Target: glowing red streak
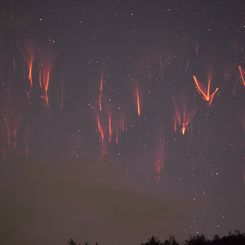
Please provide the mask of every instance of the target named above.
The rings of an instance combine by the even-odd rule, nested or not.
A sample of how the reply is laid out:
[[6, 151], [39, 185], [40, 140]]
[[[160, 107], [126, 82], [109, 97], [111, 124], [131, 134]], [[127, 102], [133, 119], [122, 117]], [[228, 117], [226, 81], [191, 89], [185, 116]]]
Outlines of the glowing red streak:
[[39, 68], [38, 80], [39, 82], [39, 87], [42, 88], [42, 65], [40, 65]]
[[100, 80], [99, 91], [102, 95], [103, 92], [103, 82], [104, 72], [102, 72]]
[[97, 120], [97, 126], [100, 136], [102, 145], [104, 143], [105, 137], [104, 131], [102, 127], [101, 120], [100, 122], [100, 118], [98, 115]]
[[186, 115], [185, 109], [183, 112], [183, 118], [181, 131], [182, 135], [186, 135], [185, 134], [188, 124], [188, 117]]
[[178, 114], [177, 110], [175, 113], [174, 120], [174, 125], [173, 125], [175, 133], [177, 130], [177, 126], [181, 126], [179, 125], [181, 124]]
[[30, 88], [34, 87], [33, 86], [33, 80], [32, 73], [33, 67], [34, 57], [34, 53], [32, 48], [28, 49], [27, 63], [28, 67], [28, 77]]
[[166, 153], [165, 152], [165, 141], [163, 141], [165, 140], [161, 141], [157, 154], [156, 160], [155, 162], [156, 178], [157, 181], [160, 181], [162, 169], [163, 169], [165, 158]]
[[122, 116], [120, 122], [120, 129], [123, 133], [125, 130], [125, 118], [126, 117]]
[[173, 125], [175, 133], [177, 130], [177, 126], [180, 126], [181, 124], [181, 119], [180, 114], [179, 112], [174, 98], [172, 98], [175, 109], [174, 121], [174, 125]]
[[102, 94], [100, 94], [99, 97], [99, 110], [102, 111]]
[[217, 87], [211, 95], [210, 92], [210, 88], [211, 82], [211, 78], [208, 79], [208, 82], [207, 89], [204, 88], [200, 82], [196, 77], [197, 76], [193, 76], [193, 79], [195, 83], [196, 87], [198, 91], [202, 96], [202, 97], [204, 100], [204, 101], [208, 102], [209, 105], [211, 105], [214, 97], [218, 90], [218, 89]]
[[238, 67], [241, 79], [242, 79], [243, 86], [245, 87], [245, 80], [244, 76], [245, 72], [240, 65]]
[[109, 144], [111, 142], [112, 138], [112, 126], [111, 117], [111, 113], [109, 113], [108, 116], [108, 124], [109, 138]]
[[102, 111], [102, 105], [103, 91], [103, 84], [104, 74], [104, 70], [101, 75], [99, 86], [99, 103], [98, 101], [99, 105], [99, 111]]
[[136, 87], [136, 101], [137, 111], [137, 115], [140, 116], [141, 114], [141, 110], [140, 99], [140, 95], [138, 87]]
[[97, 127], [100, 137], [101, 154], [101, 156], [100, 158], [102, 159], [106, 154], [107, 152], [107, 145], [105, 141], [106, 140], [105, 137], [104, 129], [103, 128], [99, 115], [97, 117]]
[[[33, 86], [33, 72], [34, 56], [34, 52], [33, 47], [31, 43], [29, 43], [29, 44], [25, 46], [27, 47], [26, 48], [24, 52], [20, 47], [20, 50], [24, 58], [27, 65], [28, 73], [28, 78], [30, 90]], [[15, 61], [14, 63], [14, 68], [15, 66]]]
[[182, 127], [181, 129], [182, 135], [185, 135], [186, 132], [190, 123], [194, 117], [196, 112], [196, 109], [192, 110], [191, 110], [188, 114], [184, 108], [183, 115]]
[[49, 107], [49, 102], [48, 89], [49, 91], [50, 78], [51, 66], [49, 62], [48, 62], [41, 64], [39, 68], [39, 84], [44, 93], [42, 97], [47, 107]]
[[187, 131], [189, 126], [195, 115], [197, 110], [197, 108], [194, 109], [188, 112], [185, 107], [180, 111], [180, 110], [177, 106], [175, 101], [173, 98], [174, 108], [175, 106], [174, 124], [173, 126], [175, 133], [179, 127], [182, 134], [183, 135], [185, 135]]
[[178, 125], [181, 125], [181, 121], [180, 112], [179, 114], [178, 110], [176, 106], [175, 115], [175, 127], [177, 130], [177, 125], [176, 125], [178, 122]]
[[50, 75], [50, 70], [48, 69], [46, 70], [45, 68], [43, 76], [44, 88], [44, 94], [45, 92], [44, 98], [46, 105], [49, 106], [49, 102], [48, 91], [49, 87]]

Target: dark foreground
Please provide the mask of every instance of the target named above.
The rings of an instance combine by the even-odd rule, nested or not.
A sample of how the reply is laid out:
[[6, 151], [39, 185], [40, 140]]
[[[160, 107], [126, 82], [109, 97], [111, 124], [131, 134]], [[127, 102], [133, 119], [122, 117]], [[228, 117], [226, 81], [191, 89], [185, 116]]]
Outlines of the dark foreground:
[[[189, 240], [185, 240], [184, 242], [177, 242], [174, 236], [170, 236], [167, 240], [163, 241], [161, 241], [155, 237], [153, 236], [146, 242], [141, 243], [141, 245], [181, 245], [179, 244], [188, 245], [245, 245], [245, 233], [240, 233], [239, 231], [235, 231], [235, 233], [230, 233], [228, 234], [230, 235], [221, 237], [217, 235], [215, 235], [213, 239], [210, 239], [206, 238], [203, 234], [199, 235], [191, 236]], [[68, 245], [81, 245], [80, 243], [76, 243], [72, 238], [68, 243]], [[87, 243], [85, 243], [85, 245], [90, 245]], [[95, 245], [99, 245], [97, 242]]]

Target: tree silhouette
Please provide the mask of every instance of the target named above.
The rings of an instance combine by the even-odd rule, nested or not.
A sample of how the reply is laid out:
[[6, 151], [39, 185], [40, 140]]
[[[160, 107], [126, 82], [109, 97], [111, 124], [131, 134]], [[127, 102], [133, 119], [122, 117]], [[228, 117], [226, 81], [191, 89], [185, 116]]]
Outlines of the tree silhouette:
[[[237, 231], [236, 230], [234, 234], [230, 232], [228, 236], [225, 236], [221, 237], [217, 235], [214, 236], [213, 240], [207, 239], [203, 234], [199, 235], [191, 236], [189, 240], [185, 240], [185, 241], [186, 242], [180, 244], [186, 245], [245, 245], [245, 233], [240, 233], [241, 232]], [[145, 243], [141, 243], [141, 245], [181, 245], [176, 241], [174, 236], [169, 236], [169, 238], [163, 242], [154, 236], [153, 236]], [[73, 239], [69, 239], [68, 245], [77, 245], [77, 244]], [[84, 245], [88, 245], [87, 241]], [[98, 245], [97, 241], [95, 245]]]
[[210, 244], [210, 241], [208, 240], [206, 240], [205, 236], [203, 234], [199, 235], [197, 234], [196, 236], [192, 236], [190, 239], [190, 240], [185, 241], [185, 245], [203, 245]]
[[217, 245], [244, 245], [245, 243], [245, 236], [244, 232], [243, 234], [238, 231], [234, 231], [236, 232], [233, 234], [230, 232], [228, 236], [224, 236], [220, 238], [215, 237], [212, 243], [212, 244]]
[[146, 243], [142, 243], [142, 245], [178, 245], [180, 244], [176, 241], [174, 236], [170, 236], [169, 239], [168, 239], [163, 242], [162, 242], [158, 239], [156, 237], [152, 236]]
[[73, 239], [70, 239], [69, 243], [68, 241], [68, 245], [76, 245], [76, 243]]
[[143, 243], [141, 244], [143, 245], [163, 245], [163, 243], [155, 237], [153, 236], [147, 241], [149, 242]]
[[174, 236], [169, 236], [169, 239], [164, 241], [164, 243], [162, 244], [167, 245], [178, 245], [180, 244], [176, 241]]
[[197, 235], [190, 238], [190, 240], [186, 240], [184, 244], [187, 245], [244, 245], [245, 243], [245, 234], [241, 234], [239, 231], [235, 231], [235, 233], [233, 234], [231, 233], [227, 236], [220, 237], [217, 235], [214, 236], [213, 240], [206, 239], [204, 235]]

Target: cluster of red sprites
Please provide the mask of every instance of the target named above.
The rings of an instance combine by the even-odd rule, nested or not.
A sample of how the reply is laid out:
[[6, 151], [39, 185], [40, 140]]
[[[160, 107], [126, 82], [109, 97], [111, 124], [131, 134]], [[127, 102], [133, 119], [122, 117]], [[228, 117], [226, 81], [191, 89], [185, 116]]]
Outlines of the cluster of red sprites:
[[[98, 107], [96, 119], [97, 125], [97, 130], [99, 137], [101, 148], [101, 159], [107, 154], [108, 143], [109, 145], [112, 141], [114, 134], [115, 136], [115, 143], [118, 144], [119, 142], [119, 132], [124, 132], [127, 128], [125, 121], [125, 116], [122, 116], [120, 120], [115, 124], [112, 124], [112, 116], [111, 112], [107, 110], [107, 119], [105, 123], [102, 122], [101, 116], [103, 113], [103, 93], [104, 75], [104, 71], [103, 71], [100, 79], [99, 86]], [[173, 128], [174, 132], [180, 132], [181, 135], [186, 135], [190, 127], [190, 123], [191, 123], [197, 111], [197, 107], [193, 109], [189, 109], [184, 105], [178, 105], [174, 97], [172, 98], [174, 109]], [[206, 88], [195, 75], [192, 76], [194, 84], [198, 92], [203, 100], [210, 106], [212, 105], [215, 96], [220, 88], [216, 88], [211, 92], [211, 78], [209, 76]], [[166, 156], [165, 149], [165, 140], [160, 138], [159, 148], [156, 154], [155, 164], [156, 176], [156, 180], [160, 180], [160, 175], [164, 164], [164, 160]], [[142, 113], [142, 106], [141, 93], [140, 88], [136, 84], [134, 93], [135, 99], [135, 111], [138, 117], [140, 117]], [[245, 73], [241, 66], [238, 66], [239, 73], [242, 81], [243, 87], [245, 87], [244, 78]]]
[[[113, 141], [117, 144], [119, 144], [120, 135], [127, 130], [125, 119], [125, 115], [121, 114], [119, 119], [114, 119], [111, 111], [103, 107], [103, 88], [105, 81], [105, 75], [103, 70], [99, 82], [98, 100], [96, 104], [96, 116], [95, 116], [101, 151], [101, 159], [107, 154], [108, 145]], [[38, 65], [38, 84], [42, 93], [41, 98], [45, 106], [49, 109], [49, 88], [51, 75], [52, 65], [51, 59], [46, 57], [37, 58], [31, 44], [26, 49], [21, 51], [25, 61], [27, 69], [28, 90], [27, 97], [31, 98], [33, 83], [33, 68], [34, 60]], [[185, 105], [178, 105], [173, 97], [174, 114], [173, 123], [173, 128], [174, 132], [179, 132], [183, 135], [186, 135], [190, 127], [192, 121], [196, 114], [197, 108], [189, 110]], [[3, 119], [3, 126], [2, 130], [5, 132], [2, 134], [5, 141], [2, 152], [5, 159], [7, 151], [16, 147], [16, 137], [21, 121], [19, 120], [14, 120], [7, 112]], [[206, 87], [194, 74], [193, 76], [194, 84], [202, 99], [210, 106], [213, 102], [216, 95], [219, 89], [217, 88], [211, 91], [211, 76], [208, 80]], [[165, 140], [161, 139], [159, 143], [160, 147], [155, 161], [156, 179], [160, 180], [160, 174], [162, 170], [165, 156]], [[142, 114], [142, 94], [140, 88], [137, 83], [134, 90], [135, 102], [135, 112], [139, 118]], [[28, 140], [33, 130], [29, 125], [27, 127], [25, 152], [28, 158], [29, 153]], [[238, 71], [243, 86], [245, 89], [245, 72], [241, 65], [238, 65]], [[105, 119], [105, 113], [107, 118], [106, 122], [101, 118]], [[63, 93], [63, 85], [62, 87], [62, 95]]]
[[52, 64], [52, 60], [50, 56], [36, 56], [32, 44], [30, 44], [26, 46], [24, 50], [20, 48], [20, 50], [24, 58], [27, 68], [27, 78], [29, 85], [29, 92], [28, 90], [27, 95], [30, 99], [31, 95], [31, 93], [33, 86], [33, 69], [34, 61], [36, 61], [38, 65], [38, 81], [39, 87], [42, 93], [42, 94], [41, 98], [46, 106], [49, 107], [49, 89], [51, 73]]
[[[28, 89], [26, 93], [27, 98], [29, 99], [32, 97], [33, 81], [33, 70], [35, 61], [38, 65], [38, 86], [40, 90], [41, 99], [46, 107], [49, 108], [49, 88], [51, 75], [52, 61], [51, 56], [38, 55], [34, 52], [34, 48], [30, 42], [24, 49], [20, 47], [20, 52], [24, 59], [26, 66], [27, 73]], [[21, 125], [22, 120], [20, 116], [18, 111], [16, 111], [12, 108], [12, 104], [9, 97], [9, 90], [8, 93], [8, 101], [7, 106], [3, 108], [2, 115], [2, 126], [0, 131], [1, 135], [0, 139], [3, 142], [1, 152], [3, 158], [6, 158], [8, 152], [16, 152], [17, 142], [17, 134], [19, 129]], [[34, 128], [27, 124], [26, 127], [26, 131], [25, 135], [22, 140], [24, 151], [27, 158], [29, 155], [29, 140]], [[13, 70], [15, 73], [15, 59], [13, 59]]]
[[100, 143], [101, 147], [101, 158], [103, 158], [107, 153], [107, 145], [111, 143], [114, 137], [115, 139], [115, 143], [118, 144], [119, 142], [119, 134], [124, 132], [126, 130], [125, 123], [125, 115], [123, 114], [120, 115], [120, 119], [118, 120], [117, 118], [116, 122], [112, 121], [112, 115], [111, 111], [107, 108], [106, 112], [107, 120], [107, 131], [106, 131], [103, 123], [101, 118], [101, 114], [104, 110], [103, 105], [103, 95], [104, 75], [104, 71], [103, 71], [100, 78], [99, 87], [98, 107], [98, 111], [96, 117], [97, 131], [98, 129]]

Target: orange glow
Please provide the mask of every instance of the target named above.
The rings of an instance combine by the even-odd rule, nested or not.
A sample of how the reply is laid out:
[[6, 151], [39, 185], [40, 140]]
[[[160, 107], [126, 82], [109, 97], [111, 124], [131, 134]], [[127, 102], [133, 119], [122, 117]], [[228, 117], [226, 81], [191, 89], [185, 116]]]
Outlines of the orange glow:
[[100, 77], [99, 91], [101, 94], [103, 91], [103, 81], [104, 75], [104, 71], [102, 71], [101, 78]]
[[193, 110], [188, 113], [187, 113], [184, 108], [183, 114], [183, 118], [181, 131], [182, 135], [185, 135], [186, 132], [190, 123], [195, 115], [196, 111], [197, 110]]
[[208, 102], [209, 105], [211, 105], [214, 97], [218, 90], [218, 88], [215, 89], [213, 93], [210, 94], [211, 79], [209, 76], [208, 82], [207, 89], [204, 88], [200, 82], [196, 77], [196, 76], [193, 75], [193, 79], [195, 83], [196, 87], [198, 91], [202, 96], [202, 97], [204, 100], [204, 101]]
[[97, 127], [99, 134], [100, 140], [101, 154], [100, 158], [102, 159], [107, 153], [107, 145], [106, 141], [105, 134], [101, 120], [99, 114], [97, 117]]
[[49, 87], [50, 75], [50, 70], [45, 70], [43, 76], [44, 76], [43, 80], [44, 78], [43, 82], [44, 80], [44, 93], [45, 91], [44, 99], [47, 106], [49, 106], [49, 102], [48, 91]]
[[99, 110], [102, 111], [102, 94], [100, 94], [99, 97]]
[[99, 107], [99, 111], [102, 111], [102, 105], [103, 91], [103, 85], [104, 75], [104, 71], [102, 71], [102, 72], [99, 84], [99, 103], [98, 101]]
[[190, 123], [194, 117], [196, 113], [197, 109], [194, 109], [188, 112], [187, 113], [185, 109], [184, 109], [183, 113], [182, 130], [181, 128], [182, 135], [186, 135], [185, 134], [188, 128]]
[[[28, 43], [25, 45], [25, 49], [23, 51], [20, 47], [20, 50], [25, 60], [27, 66], [28, 74], [28, 79], [30, 90], [33, 86], [33, 72], [34, 56], [34, 51], [32, 43]], [[13, 64], [15, 68], [15, 61], [13, 61]]]
[[136, 101], [137, 111], [137, 115], [140, 116], [141, 114], [141, 110], [140, 95], [139, 89], [140, 88], [136, 87]]
[[178, 107], [174, 99], [173, 98], [173, 102], [175, 109], [174, 119], [173, 126], [175, 132], [179, 129], [182, 135], [185, 135], [189, 127], [189, 126], [195, 115], [197, 110], [197, 108], [193, 109], [194, 110], [187, 111], [186, 107], [184, 105], [182, 108], [178, 108]]
[[244, 73], [245, 75], [245, 72], [242, 68], [240, 64], [238, 67], [239, 71], [243, 86], [245, 87], [245, 80], [244, 76], [245, 76]]
[[109, 138], [109, 144], [111, 142], [112, 138], [112, 124], [111, 117], [111, 113], [109, 113], [108, 116], [108, 124]]
[[33, 80], [32, 73], [33, 67], [34, 57], [34, 53], [32, 48], [31, 46], [28, 50], [27, 58], [28, 72], [28, 79], [30, 88], [34, 87], [33, 86]]
[[43, 93], [44, 93], [42, 97], [47, 107], [49, 107], [49, 98], [48, 94], [50, 82], [51, 66], [51, 65], [50, 61], [43, 62], [45, 63], [40, 64], [39, 69], [39, 83], [40, 87], [43, 91]]
[[100, 135], [101, 143], [103, 144], [105, 139], [105, 135], [104, 132], [100, 119], [99, 114], [97, 117], [97, 125], [98, 131]]

